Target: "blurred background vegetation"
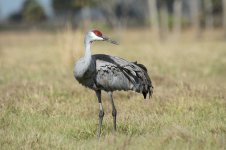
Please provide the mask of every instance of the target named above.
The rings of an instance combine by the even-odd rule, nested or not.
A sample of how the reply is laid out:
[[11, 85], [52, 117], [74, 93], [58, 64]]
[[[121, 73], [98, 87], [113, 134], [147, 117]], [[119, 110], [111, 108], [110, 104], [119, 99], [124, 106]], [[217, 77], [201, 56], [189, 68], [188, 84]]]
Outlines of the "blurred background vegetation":
[[[136, 149], [146, 150], [155, 149], [171, 149], [175, 150], [188, 149], [202, 149], [213, 150], [226, 149], [226, 62], [226, 0], [0, 0], [0, 145], [0, 149], [93, 149], [111, 149], [115, 150]], [[150, 101], [143, 101], [142, 95], [123, 91], [114, 93], [115, 101], [118, 112], [117, 120], [118, 130], [116, 134], [112, 132], [111, 104], [106, 93], [103, 91], [103, 103], [106, 114], [104, 118], [102, 139], [97, 143], [96, 134], [98, 123], [98, 104], [93, 92], [76, 82], [73, 75], [73, 64], [84, 54], [84, 33], [93, 28], [98, 29], [108, 36], [120, 42], [119, 46], [96, 41], [92, 46], [93, 54], [100, 53], [121, 57], [131, 61], [136, 61], [146, 66], [154, 85], [154, 93]]]
[[57, 0], [0, 0], [0, 30], [16, 28], [25, 29], [33, 26], [44, 29], [52, 29], [61, 28], [70, 23], [74, 29], [78, 28], [86, 30], [94, 27], [97, 25], [102, 28], [119, 29], [124, 29], [137, 27], [141, 28], [143, 27], [152, 29], [154, 31], [155, 35], [163, 39], [171, 33], [178, 36], [183, 31], [189, 29], [193, 29], [199, 38], [203, 30], [223, 29], [226, 36], [226, 0], [141, 0], [139, 1], [133, 0]]

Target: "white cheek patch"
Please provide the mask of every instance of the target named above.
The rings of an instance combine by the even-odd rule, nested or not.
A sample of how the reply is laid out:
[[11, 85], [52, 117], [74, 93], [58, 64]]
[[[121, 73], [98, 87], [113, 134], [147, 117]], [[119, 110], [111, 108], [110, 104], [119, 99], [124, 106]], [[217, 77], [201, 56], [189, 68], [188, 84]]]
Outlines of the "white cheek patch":
[[96, 36], [92, 31], [90, 35], [91, 36], [93, 40], [103, 40], [103, 38], [101, 37]]

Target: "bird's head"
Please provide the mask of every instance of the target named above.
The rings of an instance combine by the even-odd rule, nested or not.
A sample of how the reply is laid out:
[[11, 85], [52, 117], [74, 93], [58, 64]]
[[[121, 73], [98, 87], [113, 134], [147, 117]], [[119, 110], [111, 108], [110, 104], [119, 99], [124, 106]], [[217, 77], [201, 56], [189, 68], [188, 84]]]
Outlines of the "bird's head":
[[88, 32], [86, 36], [86, 40], [90, 41], [88, 42], [99, 41], [106, 41], [111, 43], [114, 44], [118, 45], [118, 42], [115, 41], [111, 39], [106, 36], [105, 36], [98, 30], [92, 30]]

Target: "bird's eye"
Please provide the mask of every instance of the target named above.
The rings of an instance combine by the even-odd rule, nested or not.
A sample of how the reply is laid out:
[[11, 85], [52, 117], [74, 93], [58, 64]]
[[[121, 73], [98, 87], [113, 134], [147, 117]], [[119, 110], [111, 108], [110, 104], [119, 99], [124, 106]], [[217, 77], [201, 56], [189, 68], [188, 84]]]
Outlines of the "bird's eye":
[[93, 30], [93, 32], [96, 36], [101, 37], [102, 37], [102, 33], [101, 32], [97, 30]]

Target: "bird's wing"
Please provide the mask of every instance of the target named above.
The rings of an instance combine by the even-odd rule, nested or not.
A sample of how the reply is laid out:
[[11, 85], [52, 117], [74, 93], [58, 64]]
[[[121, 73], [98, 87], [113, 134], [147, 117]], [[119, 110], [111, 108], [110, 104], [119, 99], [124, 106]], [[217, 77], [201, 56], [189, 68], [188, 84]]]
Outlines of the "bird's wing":
[[129, 62], [123, 59], [118, 57], [100, 54], [96, 54], [98, 55], [93, 55], [93, 57], [96, 62], [96, 73], [97, 71], [96, 79], [97, 85], [101, 87], [103, 89], [107, 91], [120, 90], [134, 90], [134, 91], [143, 93], [143, 94], [146, 99], [146, 95], [148, 92], [150, 96], [152, 93], [152, 84], [147, 72], [147, 70], [145, 66], [141, 64], [137, 64], [136, 62]]

